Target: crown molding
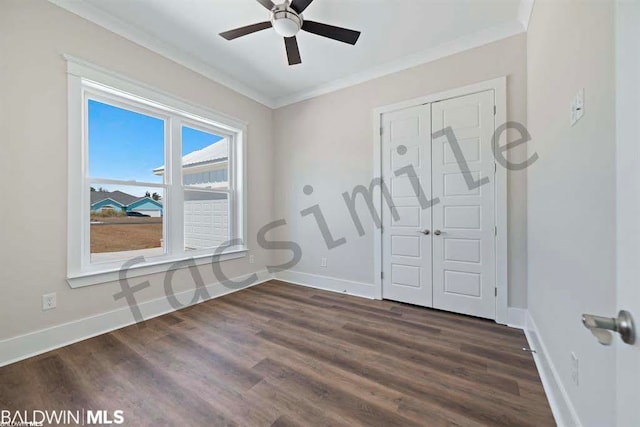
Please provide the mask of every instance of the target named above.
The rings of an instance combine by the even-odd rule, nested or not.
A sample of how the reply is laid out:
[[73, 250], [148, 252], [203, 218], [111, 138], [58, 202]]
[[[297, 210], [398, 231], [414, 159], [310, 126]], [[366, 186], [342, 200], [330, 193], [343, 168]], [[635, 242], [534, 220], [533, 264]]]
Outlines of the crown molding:
[[474, 48], [500, 40], [525, 32], [522, 24], [517, 20], [506, 24], [486, 29], [427, 50], [422, 52], [404, 57], [353, 75], [324, 84], [307, 91], [303, 91], [290, 96], [283, 97], [276, 100], [275, 105], [279, 108], [336, 91], [368, 81], [421, 65]]
[[535, 0], [521, 0], [518, 13], [518, 18], [522, 25], [525, 31], [528, 31], [529, 24], [533, 9]]
[[280, 98], [273, 98], [237, 80], [200, 59], [131, 25], [84, 1], [70, 0], [47, 0], [51, 3], [77, 15], [183, 66], [213, 81], [272, 109], [280, 108], [398, 72], [522, 33], [526, 32], [535, 0], [521, 0], [518, 13], [518, 20], [477, 32], [416, 54], [409, 55], [387, 63], [373, 67], [367, 70]]
[[234, 91], [270, 108], [274, 108], [274, 100], [211, 66], [196, 57], [137, 28], [99, 9], [87, 2], [74, 0], [47, 0], [51, 3], [92, 22], [104, 28], [187, 68], [201, 75]]

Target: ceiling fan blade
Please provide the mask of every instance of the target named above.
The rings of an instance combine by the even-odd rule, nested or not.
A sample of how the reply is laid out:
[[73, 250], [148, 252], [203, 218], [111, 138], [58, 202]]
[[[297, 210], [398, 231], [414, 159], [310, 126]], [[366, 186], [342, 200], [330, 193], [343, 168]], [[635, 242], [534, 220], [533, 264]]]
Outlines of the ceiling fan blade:
[[289, 6], [299, 14], [303, 12], [314, 0], [293, 0], [291, 4]]
[[219, 35], [228, 40], [232, 40], [237, 38], [243, 36], [266, 29], [272, 27], [271, 22], [267, 21], [243, 27], [238, 28], [221, 33]]
[[349, 44], [355, 45], [361, 33], [357, 31], [352, 30], [311, 21], [305, 20], [302, 27], [302, 30], [318, 35], [329, 38]]
[[259, 3], [269, 10], [270, 10], [274, 7], [274, 3], [270, 0], [257, 0]]
[[296, 36], [288, 38], [284, 38], [285, 41], [285, 45], [287, 53], [288, 61], [290, 66], [302, 63]]

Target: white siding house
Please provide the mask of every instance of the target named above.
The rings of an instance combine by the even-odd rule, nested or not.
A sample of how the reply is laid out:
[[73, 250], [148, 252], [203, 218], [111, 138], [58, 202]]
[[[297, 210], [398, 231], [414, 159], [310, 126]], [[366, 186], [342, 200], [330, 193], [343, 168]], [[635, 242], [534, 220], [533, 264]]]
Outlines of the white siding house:
[[[221, 193], [215, 193], [208, 191], [198, 191], [198, 189], [207, 190], [228, 189], [228, 139], [223, 139], [204, 148], [185, 155], [182, 159], [182, 178], [185, 189], [184, 212], [185, 230], [185, 247], [189, 249], [200, 249], [216, 247], [229, 239], [229, 206], [227, 194]], [[164, 166], [154, 169], [156, 175], [164, 175]]]

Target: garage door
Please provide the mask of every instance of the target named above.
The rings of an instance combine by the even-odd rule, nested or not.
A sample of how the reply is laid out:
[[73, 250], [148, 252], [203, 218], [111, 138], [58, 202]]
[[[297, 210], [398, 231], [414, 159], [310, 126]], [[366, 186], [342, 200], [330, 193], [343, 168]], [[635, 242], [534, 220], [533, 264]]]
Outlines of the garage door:
[[161, 215], [161, 211], [159, 210], [135, 210], [135, 212], [138, 212], [145, 215], [149, 215], [151, 217], [160, 217]]
[[185, 209], [185, 247], [192, 250], [216, 247], [228, 240], [228, 219], [229, 215], [228, 210], [229, 206], [226, 194], [222, 194], [198, 192], [186, 192], [184, 205]]

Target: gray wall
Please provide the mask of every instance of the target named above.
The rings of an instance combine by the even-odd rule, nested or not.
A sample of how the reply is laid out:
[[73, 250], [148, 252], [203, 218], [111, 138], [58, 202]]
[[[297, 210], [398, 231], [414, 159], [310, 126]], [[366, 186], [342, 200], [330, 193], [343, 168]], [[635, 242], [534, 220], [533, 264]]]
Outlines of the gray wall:
[[[276, 155], [275, 186], [276, 190], [275, 211], [277, 217], [287, 218], [288, 227], [282, 230], [281, 237], [299, 242], [303, 249], [303, 259], [294, 269], [299, 272], [332, 277], [373, 285], [374, 267], [374, 227], [372, 222], [364, 223], [368, 234], [359, 238], [340, 194], [360, 184], [368, 185], [373, 176], [373, 110], [378, 107], [503, 76], [508, 76], [508, 119], [526, 124], [526, 35], [522, 34], [407, 70], [276, 110], [274, 114], [274, 123]], [[509, 272], [510, 306], [526, 308], [526, 171], [510, 172], [508, 178]], [[301, 217], [300, 211], [319, 202], [335, 238], [346, 237], [347, 245], [328, 251], [312, 217]], [[526, 146], [510, 150], [510, 160], [518, 163], [526, 159]], [[311, 196], [303, 195], [303, 187], [308, 184], [316, 189]], [[320, 267], [321, 257], [327, 257], [327, 268]], [[363, 208], [362, 217], [369, 217]], [[289, 252], [282, 257], [290, 258]]]
[[[270, 254], [257, 249], [255, 238], [258, 229], [271, 220], [273, 195], [272, 180], [272, 110], [230, 90], [44, 0], [1, 0], [0, 5], [0, 85], [2, 92], [0, 99], [0, 130], [2, 149], [0, 156], [0, 191], [4, 203], [0, 212], [1, 235], [0, 258], [0, 340], [124, 307], [124, 299], [114, 303], [113, 295], [121, 288], [115, 282], [72, 290], [66, 282], [67, 209], [67, 75], [62, 53], [71, 54], [199, 105], [208, 107], [249, 122], [248, 159], [249, 244], [256, 257], [256, 263], [250, 266], [247, 258], [225, 262], [223, 268], [230, 278], [265, 269]], [[150, 279], [152, 286], [136, 294], [140, 303], [164, 296], [162, 275], [140, 278], [140, 282]], [[176, 274], [175, 292], [193, 289], [194, 285], [188, 272]], [[45, 312], [41, 308], [41, 294], [57, 292], [57, 309]], [[215, 283], [211, 267], [201, 268], [205, 283]], [[34, 196], [44, 210], [32, 210]]]
[[[528, 122], [534, 143], [529, 147], [541, 157], [528, 171], [529, 310], [538, 328], [538, 332], [574, 408], [585, 426], [614, 426], [615, 348], [600, 346], [581, 323], [581, 313], [613, 315], [615, 311], [615, 102], [614, 1], [555, 1], [539, 0], [535, 4], [528, 34]], [[585, 88], [585, 116], [572, 128], [569, 123], [569, 104], [580, 88]], [[579, 386], [574, 385], [571, 379], [571, 351], [579, 357]]]

